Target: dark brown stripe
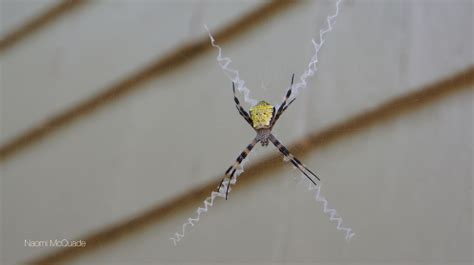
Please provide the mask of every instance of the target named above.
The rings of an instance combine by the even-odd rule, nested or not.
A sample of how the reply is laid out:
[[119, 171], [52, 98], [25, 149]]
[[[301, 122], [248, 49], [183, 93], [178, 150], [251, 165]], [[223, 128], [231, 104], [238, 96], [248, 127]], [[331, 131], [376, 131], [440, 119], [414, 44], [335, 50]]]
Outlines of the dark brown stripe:
[[[321, 147], [361, 132], [365, 129], [378, 125], [385, 124], [405, 114], [422, 108], [427, 105], [457, 93], [472, 89], [474, 84], [474, 68], [470, 67], [466, 70], [448, 78], [421, 88], [416, 89], [412, 92], [395, 98], [383, 103], [369, 111], [357, 114], [347, 119], [322, 130], [315, 131], [291, 145], [291, 149], [297, 150], [299, 155], [305, 155], [316, 150]], [[131, 218], [120, 220], [97, 231], [78, 236], [78, 238], [87, 242], [87, 246], [83, 248], [62, 248], [46, 254], [28, 262], [28, 264], [56, 264], [71, 260], [78, 256], [96, 251], [110, 244], [127, 238], [137, 233], [146, 233], [146, 228], [166, 220], [171, 215], [175, 215], [181, 211], [200, 206], [202, 199], [208, 197], [209, 193], [215, 190], [215, 179], [207, 183], [189, 190], [164, 203], [160, 203]], [[234, 192], [244, 191], [246, 186], [251, 185], [265, 177], [268, 179], [284, 165], [281, 160], [281, 155], [278, 153], [262, 159], [246, 168], [245, 174], [239, 178], [239, 189]], [[221, 179], [220, 175], [216, 179]]]
[[[208, 35], [194, 42], [186, 43], [175, 50], [167, 52], [164, 57], [137, 71], [117, 83], [103, 89], [98, 94], [94, 95], [63, 111], [52, 116], [18, 135], [10, 141], [4, 144], [0, 148], [0, 162], [4, 161], [21, 150], [32, 145], [40, 140], [77, 120], [93, 113], [100, 108], [109, 104], [133, 91], [144, 88], [143, 84], [153, 78], [169, 73], [207, 51], [213, 49], [209, 42]], [[214, 34], [215, 39], [222, 44], [237, 37], [246, 31], [275, 15], [290, 5], [298, 2], [291, 1], [271, 1], [244, 15], [226, 26]]]
[[43, 13], [36, 17], [35, 17], [12, 31], [6, 34], [0, 41], [0, 52], [3, 52], [17, 43], [28, 36], [32, 35], [32, 34], [48, 24], [52, 22], [60, 17], [65, 15], [76, 9], [83, 4], [87, 2], [87, 0], [65, 0], [60, 2], [54, 6], [50, 8]]

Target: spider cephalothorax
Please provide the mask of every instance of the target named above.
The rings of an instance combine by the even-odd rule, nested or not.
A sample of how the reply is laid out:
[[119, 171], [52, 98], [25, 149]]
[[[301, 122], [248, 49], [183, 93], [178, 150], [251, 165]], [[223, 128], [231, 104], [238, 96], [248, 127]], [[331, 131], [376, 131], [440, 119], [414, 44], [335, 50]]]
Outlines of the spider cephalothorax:
[[281, 153], [315, 185], [317, 185], [315, 181], [309, 176], [309, 174], [320, 180], [314, 173], [305, 166], [295, 157], [290, 153], [286, 147], [281, 144], [271, 132], [274, 125], [281, 115], [295, 99], [294, 97], [288, 104], [287, 102], [291, 95], [294, 79], [294, 75], [293, 73], [290, 86], [281, 105], [277, 109], [265, 101], [261, 101], [250, 108], [249, 113], [241, 106], [239, 101], [235, 94], [235, 86], [233, 82], [233, 86], [234, 100], [236, 104], [236, 107], [241, 116], [256, 130], [257, 135], [254, 139], [244, 150], [239, 156], [234, 164], [227, 169], [225, 176], [220, 183], [218, 187], [219, 192], [225, 179], [229, 176], [229, 183], [227, 184], [226, 199], [228, 194], [230, 184], [242, 160], [246, 158], [255, 145], [259, 142], [261, 142], [262, 146], [267, 146], [269, 142], [270, 142], [278, 148]]

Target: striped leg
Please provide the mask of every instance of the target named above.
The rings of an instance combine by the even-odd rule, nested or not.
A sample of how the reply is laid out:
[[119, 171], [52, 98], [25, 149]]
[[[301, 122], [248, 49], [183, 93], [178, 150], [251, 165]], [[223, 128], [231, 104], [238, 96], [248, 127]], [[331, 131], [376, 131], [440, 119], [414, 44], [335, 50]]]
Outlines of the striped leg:
[[272, 126], [274, 125], [279, 118], [280, 116], [295, 99], [296, 98], [292, 99], [287, 105], [287, 101], [290, 97], [291, 96], [294, 79], [294, 75], [293, 73], [291, 80], [290, 86], [287, 92], [283, 101], [279, 107], [272, 122]]
[[285, 157], [289, 159], [291, 163], [305, 175], [316, 187], [316, 182], [306, 173], [308, 172], [318, 180], [320, 181], [319, 177], [317, 177], [315, 173], [310, 170], [302, 163], [295, 157], [290, 153], [288, 149], [279, 142], [274, 135], [271, 134], [269, 138], [269, 139], [279, 150]]
[[258, 142], [258, 140], [254, 139], [242, 152], [238, 157], [233, 165], [230, 166], [225, 173], [224, 177], [217, 188], [218, 193], [219, 192], [223, 184], [224, 180], [228, 177], [229, 177], [229, 182], [226, 189], [226, 200], [227, 200], [229, 189], [231, 182], [235, 175], [235, 173], [238, 167], [241, 163], [247, 156]]
[[253, 125], [251, 119], [249, 115], [245, 109], [241, 106], [239, 101], [237, 97], [236, 98], [235, 90], [235, 86], [234, 82], [232, 82], [233, 90], [234, 100], [236, 104], [236, 107], [239, 113], [251, 126]]
[[282, 113], [289, 107], [287, 106], [290, 106], [296, 98], [294, 98], [283, 108]]

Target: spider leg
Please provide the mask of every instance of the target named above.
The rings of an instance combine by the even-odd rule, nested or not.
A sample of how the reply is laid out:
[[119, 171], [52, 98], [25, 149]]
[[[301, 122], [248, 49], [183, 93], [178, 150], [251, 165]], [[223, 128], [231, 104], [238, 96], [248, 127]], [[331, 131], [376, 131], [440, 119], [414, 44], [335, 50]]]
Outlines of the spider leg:
[[319, 177], [313, 172], [309, 169], [295, 157], [291, 154], [287, 148], [279, 142], [273, 134], [271, 134], [269, 138], [269, 139], [279, 150], [285, 157], [289, 159], [291, 163], [307, 177], [316, 187], [316, 182], [306, 173], [308, 172], [318, 180], [320, 181]]
[[296, 98], [293, 98], [287, 105], [287, 101], [290, 97], [292, 93], [292, 91], [294, 80], [294, 75], [293, 73], [291, 80], [290, 86], [287, 92], [283, 101], [279, 107], [272, 122], [272, 126], [274, 125], [279, 118], [280, 116], [288, 107]]
[[226, 170], [224, 178], [221, 181], [218, 187], [217, 188], [217, 192], [220, 192], [220, 190], [226, 178], [229, 177], [229, 181], [226, 188], [226, 201], [227, 199], [230, 185], [232, 180], [235, 176], [235, 173], [238, 167], [251, 151], [253, 147], [260, 141], [255, 138], [241, 153], [238, 157], [233, 165], [232, 165]]
[[282, 113], [289, 107], [287, 106], [290, 106], [296, 98], [294, 98], [283, 108]]
[[239, 101], [235, 93], [235, 86], [234, 82], [232, 82], [233, 90], [234, 99], [236, 106], [237, 109], [240, 115], [252, 126], [252, 121], [247, 111], [241, 106]]

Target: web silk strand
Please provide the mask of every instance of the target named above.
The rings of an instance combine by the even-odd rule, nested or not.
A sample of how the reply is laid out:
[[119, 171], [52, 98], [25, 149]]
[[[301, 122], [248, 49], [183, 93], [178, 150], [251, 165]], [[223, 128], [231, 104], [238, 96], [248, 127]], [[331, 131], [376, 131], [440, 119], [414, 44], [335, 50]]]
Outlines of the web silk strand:
[[172, 240], [174, 245], [176, 246], [180, 240], [184, 238], [185, 233], [188, 226], [192, 226], [191, 227], [195, 225], [195, 223], [199, 222], [201, 215], [208, 212], [209, 208], [213, 206], [214, 202], [217, 197], [224, 197], [225, 199], [225, 189], [226, 191], [228, 184], [229, 186], [229, 181], [225, 180], [222, 185], [220, 190], [217, 192], [213, 191], [210, 197], [207, 197], [204, 201], [204, 207], [199, 207], [196, 211], [196, 217], [193, 218], [191, 217], [187, 219], [189, 220], [182, 225], [181, 233], [177, 232], [175, 233], [173, 237], [169, 239]]
[[222, 48], [218, 45], [217, 45], [215, 40], [210, 31], [206, 25], [204, 25], [205, 28], [211, 41], [211, 45], [218, 50], [218, 54], [216, 58], [219, 65], [223, 70], [226, 75], [232, 82], [236, 84], [237, 90], [244, 95], [244, 101], [252, 106], [256, 105], [258, 101], [250, 97], [250, 90], [245, 85], [245, 81], [240, 78], [238, 70], [233, 69], [229, 66], [233, 61], [228, 57], [222, 57]]
[[[293, 89], [292, 98], [296, 97], [300, 90], [307, 86], [307, 79], [315, 74], [317, 70], [318, 54], [325, 40], [324, 37], [326, 33], [332, 31], [335, 20], [339, 13], [339, 5], [342, 0], [337, 0], [336, 5], [336, 10], [334, 14], [327, 17], [327, 21], [328, 25], [326, 29], [320, 30], [319, 35], [319, 44], [312, 38], [312, 43], [314, 47], [315, 51], [308, 64], [308, 67], [300, 77], [300, 82], [293, 85]], [[176, 246], [180, 240], [184, 238], [187, 227], [193, 227], [200, 219], [202, 214], [207, 213], [214, 203], [217, 198], [221, 197], [225, 198], [225, 194], [228, 185], [235, 185], [237, 178], [243, 171], [244, 160], [241, 165], [240, 169], [236, 170], [233, 180], [226, 179], [218, 192], [213, 191], [210, 196], [205, 199], [203, 203], [204, 207], [199, 207], [196, 211], [196, 216], [188, 218], [187, 222], [182, 225], [181, 232], [177, 232], [170, 238]], [[238, 91], [244, 95], [244, 101], [252, 106], [256, 105], [258, 101], [250, 97], [250, 91], [245, 85], [245, 81], [240, 78], [239, 71], [228, 67], [233, 61], [228, 57], [222, 57], [222, 48], [216, 42], [206, 25], [204, 26], [211, 41], [211, 45], [218, 50], [218, 54], [216, 58], [219, 65], [230, 80], [235, 83]], [[323, 204], [323, 212], [329, 215], [329, 220], [337, 222], [336, 229], [346, 232], [346, 240], [350, 240], [355, 235], [350, 228], [342, 227], [342, 218], [337, 214], [336, 210], [328, 207], [328, 202], [320, 193], [320, 186], [315, 187], [312, 183], [308, 190], [315, 190], [315, 200]], [[229, 194], [231, 189], [229, 186]]]
[[[204, 207], [200, 207], [196, 210], [196, 214], [194, 218], [190, 217], [181, 227], [181, 232], [177, 232], [169, 239], [174, 242], [172, 243], [176, 246], [180, 240], [184, 238], [187, 226], [193, 227], [200, 219], [202, 214], [207, 213], [210, 208], [214, 205], [215, 200], [219, 197], [226, 198], [227, 185], [235, 185], [237, 181], [238, 176], [243, 172], [243, 166], [247, 160], [245, 158], [241, 163], [240, 167], [236, 169], [235, 174], [231, 182], [229, 179], [225, 179], [220, 187], [219, 192], [213, 191], [211, 194], [211, 196], [207, 197], [203, 202]], [[233, 188], [229, 187], [229, 195], [232, 189]]]
[[313, 76], [317, 71], [318, 55], [321, 48], [325, 42], [325, 35], [333, 30], [333, 27], [335, 23], [336, 18], [339, 14], [339, 6], [342, 0], [337, 0], [335, 5], [336, 9], [334, 14], [330, 15], [326, 18], [327, 24], [327, 28], [319, 30], [319, 43], [315, 41], [314, 37], [312, 40], [311, 39], [314, 48], [314, 52], [308, 64], [307, 68], [300, 77], [299, 82], [293, 85], [292, 96], [291, 98], [295, 98], [299, 94], [300, 90], [307, 86], [307, 79]]
[[336, 228], [337, 230], [342, 231], [345, 233], [345, 239], [349, 242], [354, 235], [355, 237], [355, 234], [350, 227], [345, 227], [342, 225], [343, 221], [342, 217], [339, 215], [335, 209], [329, 207], [327, 199], [322, 195], [321, 194], [321, 185], [315, 186], [314, 184], [310, 183], [309, 190], [312, 191], [314, 190], [314, 197], [317, 202], [322, 203], [323, 208], [323, 212], [329, 216], [329, 220], [332, 222], [336, 222], [337, 223]]

